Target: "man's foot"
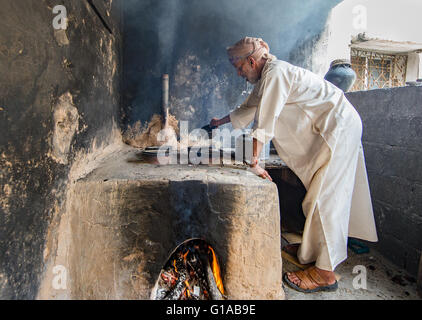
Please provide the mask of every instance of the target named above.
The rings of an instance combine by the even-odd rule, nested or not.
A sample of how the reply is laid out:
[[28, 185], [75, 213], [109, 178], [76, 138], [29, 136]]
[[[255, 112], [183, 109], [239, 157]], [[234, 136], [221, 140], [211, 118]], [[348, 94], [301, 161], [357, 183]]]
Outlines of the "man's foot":
[[297, 252], [299, 248], [300, 244], [288, 244], [283, 247], [282, 250], [291, 255], [295, 257], [297, 257]]
[[338, 284], [336, 280], [334, 272], [320, 269], [314, 266], [313, 266], [303, 271], [287, 272], [284, 274], [283, 278], [288, 285], [294, 289], [298, 291], [307, 293], [321, 291], [334, 291], [338, 288]]

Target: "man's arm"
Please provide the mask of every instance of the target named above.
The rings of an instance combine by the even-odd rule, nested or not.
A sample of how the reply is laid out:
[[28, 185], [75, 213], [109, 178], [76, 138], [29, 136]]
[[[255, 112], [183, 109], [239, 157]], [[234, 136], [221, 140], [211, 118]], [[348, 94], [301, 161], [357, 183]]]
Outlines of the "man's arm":
[[[257, 175], [265, 179], [270, 179], [268, 180], [272, 181], [272, 179], [266, 170], [265, 170], [259, 166], [259, 156], [261, 153], [263, 147], [263, 143], [255, 138], [253, 138], [253, 151], [252, 158], [250, 163], [250, 167], [252, 171], [253, 172]], [[224, 124], [231, 122], [230, 118], [230, 114], [220, 119], [216, 118], [213, 118], [210, 123], [211, 128], [212, 127], [217, 127]]]
[[230, 118], [230, 114], [220, 119], [216, 118], [213, 118], [210, 123], [210, 126], [213, 127], [218, 127], [224, 124], [231, 122]]
[[253, 163], [258, 161], [259, 160], [259, 156], [261, 153], [263, 147], [263, 143], [255, 138], [253, 138], [253, 151], [251, 165], [253, 165]]
[[253, 138], [253, 152], [252, 159], [250, 165], [251, 170], [257, 175], [265, 179], [270, 179], [268, 180], [272, 181], [272, 179], [268, 172], [266, 170], [259, 166], [259, 156], [261, 153], [263, 147], [263, 143], [255, 138]]

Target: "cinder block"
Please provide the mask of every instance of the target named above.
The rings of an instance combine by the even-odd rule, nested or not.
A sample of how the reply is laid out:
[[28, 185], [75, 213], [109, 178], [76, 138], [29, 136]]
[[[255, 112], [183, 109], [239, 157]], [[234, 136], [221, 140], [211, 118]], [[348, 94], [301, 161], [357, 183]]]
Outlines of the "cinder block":
[[422, 245], [422, 200], [422, 166], [420, 165], [422, 156], [422, 110], [421, 106], [422, 96], [422, 87], [403, 87], [347, 93], [346, 96], [360, 114], [363, 125], [363, 142], [376, 223], [380, 240], [377, 246], [384, 255], [395, 263], [413, 274], [417, 274], [420, 252]]
[[380, 114], [372, 114], [362, 118], [362, 125], [363, 129], [362, 134], [362, 140], [365, 142], [376, 143], [382, 145], [386, 144], [385, 132], [388, 131], [387, 122]]
[[374, 174], [369, 175], [371, 191], [372, 199], [377, 199], [396, 208], [407, 208], [412, 205], [412, 200], [414, 197], [411, 192], [412, 188], [412, 184], [408, 181], [404, 179], [397, 177], [386, 176]]
[[414, 209], [412, 213], [414, 215], [420, 217], [422, 217], [422, 200], [421, 202], [422, 196], [422, 183], [416, 183], [412, 185], [411, 188], [412, 197], [416, 200], [414, 204]]
[[379, 239], [378, 244], [376, 248], [382, 255], [391, 261], [396, 265], [401, 268], [406, 268], [406, 256], [407, 252], [402, 241], [395, 239], [392, 235], [378, 233]]
[[378, 174], [383, 174], [384, 158], [382, 154], [382, 146], [368, 142], [366, 144], [364, 141], [363, 145], [366, 165], [368, 171], [372, 171]]
[[402, 88], [398, 88], [386, 89], [392, 92], [390, 106], [391, 104], [391, 115], [395, 117], [405, 116], [405, 117], [417, 115], [421, 115], [422, 111], [420, 107], [422, 96], [422, 87], [406, 87]]
[[413, 247], [407, 245], [404, 241], [400, 240], [389, 234], [379, 234], [379, 242], [375, 244], [374, 248], [379, 252], [386, 258], [399, 267], [404, 269], [410, 274], [415, 277], [417, 276], [418, 272], [418, 259], [421, 252]]
[[391, 90], [372, 90], [370, 91], [351, 92], [346, 94], [347, 98], [361, 115], [362, 118], [364, 118], [368, 115], [373, 114], [389, 114], [391, 107], [392, 94]]
[[385, 212], [386, 216], [384, 223], [384, 232], [393, 236], [397, 239], [403, 241], [406, 245], [415, 249], [422, 248], [422, 225], [415, 225], [410, 218], [410, 214], [406, 210], [402, 209], [390, 208], [386, 208]]
[[[421, 116], [414, 115], [406, 117], [402, 116], [396, 117], [389, 116], [391, 117], [385, 119], [381, 116], [382, 121], [381, 122], [385, 124], [381, 127], [386, 129], [385, 130], [383, 135], [379, 136], [379, 138], [383, 139], [385, 144], [390, 145], [397, 146], [402, 148], [406, 148], [410, 150], [416, 150], [420, 147], [422, 143], [420, 137], [421, 125], [422, 121]], [[374, 137], [369, 137], [372, 139]]]
[[391, 176], [403, 178], [407, 179], [413, 182], [422, 181], [422, 169], [421, 162], [422, 152], [420, 151], [408, 150], [401, 148], [388, 146], [383, 149], [381, 154], [383, 165], [383, 170], [382, 174], [386, 176]]

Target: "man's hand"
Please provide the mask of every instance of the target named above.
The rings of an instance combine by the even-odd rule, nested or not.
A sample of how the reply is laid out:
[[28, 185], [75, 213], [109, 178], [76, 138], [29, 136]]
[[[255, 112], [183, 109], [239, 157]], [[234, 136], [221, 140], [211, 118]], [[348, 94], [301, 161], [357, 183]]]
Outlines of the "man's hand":
[[210, 127], [218, 127], [220, 124], [220, 120], [217, 118], [213, 118], [210, 123]]
[[251, 171], [260, 177], [264, 179], [269, 179], [267, 180], [272, 181], [272, 179], [268, 172], [264, 169], [262, 168], [257, 164], [251, 167], [250, 166]]
[[231, 122], [230, 115], [231, 114], [229, 114], [224, 117], [220, 119], [216, 118], [213, 118], [210, 123], [210, 127], [218, 127], [227, 123]]

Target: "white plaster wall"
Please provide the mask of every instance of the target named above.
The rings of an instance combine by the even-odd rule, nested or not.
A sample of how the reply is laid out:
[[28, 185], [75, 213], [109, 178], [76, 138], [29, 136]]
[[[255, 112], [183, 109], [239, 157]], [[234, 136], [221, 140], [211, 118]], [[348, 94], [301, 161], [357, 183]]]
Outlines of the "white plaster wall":
[[406, 81], [414, 81], [422, 78], [422, 54], [420, 53], [411, 53], [413, 54], [409, 54], [408, 59], [406, 75]]
[[[409, 41], [422, 43], [422, 33], [418, 24], [422, 11], [422, 0], [345, 0], [334, 8], [332, 10], [327, 21], [326, 29], [317, 47], [324, 47], [325, 50], [315, 50], [313, 60], [314, 64], [321, 66], [325, 66], [325, 69], [320, 67], [316, 71], [321, 74], [328, 71], [329, 64], [332, 60], [344, 58], [350, 59], [350, 50], [349, 46], [352, 36], [365, 32], [368, 37], [378, 38], [386, 40], [401, 41]], [[361, 14], [366, 12], [366, 19], [360, 20]]]

